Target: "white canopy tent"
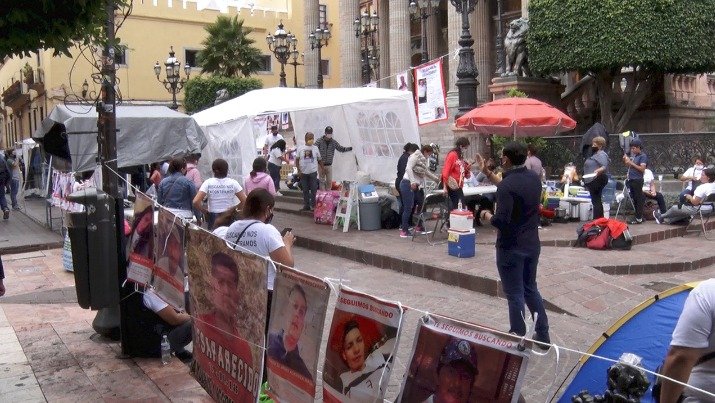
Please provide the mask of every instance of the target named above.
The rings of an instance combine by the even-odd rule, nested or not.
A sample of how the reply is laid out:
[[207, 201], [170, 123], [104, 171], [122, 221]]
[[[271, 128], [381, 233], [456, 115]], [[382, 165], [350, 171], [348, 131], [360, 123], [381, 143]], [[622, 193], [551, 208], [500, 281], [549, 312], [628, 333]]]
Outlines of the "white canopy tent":
[[229, 162], [229, 175], [240, 180], [251, 171], [252, 162], [256, 155], [256, 140], [266, 134], [251, 123], [258, 116], [289, 112], [299, 144], [303, 144], [306, 131], [314, 133], [316, 139], [323, 135], [325, 126], [333, 126], [335, 138], [342, 146], [353, 146], [353, 152], [336, 153], [333, 163], [333, 177], [336, 181], [355, 180], [357, 170], [369, 173], [372, 180], [389, 183], [394, 182], [397, 162], [406, 142], [419, 143], [419, 134], [413, 99], [410, 92], [377, 88], [356, 88], [320, 89], [274, 88], [253, 91], [193, 115], [208, 139], [208, 144], [202, 153], [201, 168], [205, 177], [210, 176], [209, 165], [215, 158], [223, 158]]
[[[163, 106], [139, 106], [121, 105], [116, 107], [117, 127], [117, 162], [119, 168], [141, 165], [169, 159], [172, 157], [201, 152], [207, 141], [201, 130], [192, 117]], [[97, 135], [97, 125], [98, 115], [94, 106], [78, 105], [57, 105], [33, 134], [33, 138], [43, 144], [45, 151], [53, 155], [71, 161], [71, 171], [85, 171], [95, 169], [98, 150]]]

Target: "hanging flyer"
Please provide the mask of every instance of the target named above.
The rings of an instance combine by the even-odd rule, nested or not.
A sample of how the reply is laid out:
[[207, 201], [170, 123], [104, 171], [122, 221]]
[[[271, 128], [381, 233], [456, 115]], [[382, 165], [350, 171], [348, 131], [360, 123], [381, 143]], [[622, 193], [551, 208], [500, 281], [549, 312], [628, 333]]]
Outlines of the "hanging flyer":
[[443, 73], [442, 58], [435, 61], [421, 65], [415, 68], [415, 83], [416, 105], [418, 124], [422, 125], [447, 119], [446, 94], [443, 77]]
[[156, 234], [155, 251], [156, 261], [152, 283], [156, 293], [161, 299], [176, 309], [183, 310], [185, 306], [185, 280], [186, 264], [184, 244], [184, 228], [183, 221], [167, 209], [159, 208], [158, 221], [156, 228]]
[[136, 198], [134, 206], [134, 216], [131, 227], [130, 239], [128, 249], [127, 279], [141, 285], [150, 285], [154, 262], [154, 215], [153, 200], [143, 193], [139, 193]]

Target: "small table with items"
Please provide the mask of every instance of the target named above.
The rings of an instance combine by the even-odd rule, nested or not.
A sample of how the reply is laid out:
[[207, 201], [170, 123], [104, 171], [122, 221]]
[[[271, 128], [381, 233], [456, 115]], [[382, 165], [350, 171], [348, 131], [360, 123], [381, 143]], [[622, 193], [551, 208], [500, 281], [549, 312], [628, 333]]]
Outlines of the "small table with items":
[[591, 203], [591, 198], [575, 197], [561, 197], [560, 201], [569, 203], [568, 217], [571, 219], [579, 219], [580, 215], [580, 205], [583, 203]]

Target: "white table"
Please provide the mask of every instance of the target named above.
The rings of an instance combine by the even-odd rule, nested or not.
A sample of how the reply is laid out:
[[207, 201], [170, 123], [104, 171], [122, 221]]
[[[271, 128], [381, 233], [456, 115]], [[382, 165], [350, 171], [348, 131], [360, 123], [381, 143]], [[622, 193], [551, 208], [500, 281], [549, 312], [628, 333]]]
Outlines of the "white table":
[[[465, 197], [469, 196], [490, 194], [492, 193], [496, 193], [497, 189], [497, 185], [484, 185], [480, 186], [466, 186], [462, 188]], [[436, 189], [430, 194], [440, 194], [444, 193], [444, 189]]]
[[570, 205], [569, 213], [569, 217], [574, 218], [579, 218], [580, 216], [579, 205], [583, 203], [591, 203], [591, 198], [573, 197], [561, 197], [560, 201], [568, 202]]

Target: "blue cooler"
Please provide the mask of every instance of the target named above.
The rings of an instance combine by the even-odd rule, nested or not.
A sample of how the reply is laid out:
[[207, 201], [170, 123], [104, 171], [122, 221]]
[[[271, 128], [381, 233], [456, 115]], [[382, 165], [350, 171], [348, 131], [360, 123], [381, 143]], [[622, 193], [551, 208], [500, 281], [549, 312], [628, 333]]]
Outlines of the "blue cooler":
[[448, 254], [455, 257], [464, 258], [474, 257], [475, 255], [476, 234], [474, 228], [469, 231], [458, 231], [448, 230]]

